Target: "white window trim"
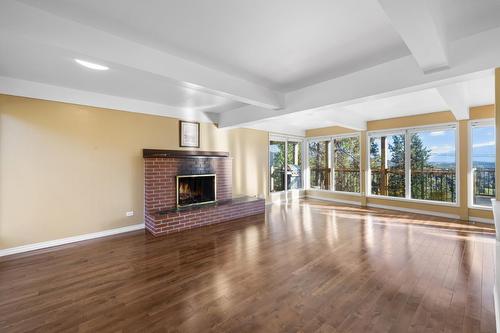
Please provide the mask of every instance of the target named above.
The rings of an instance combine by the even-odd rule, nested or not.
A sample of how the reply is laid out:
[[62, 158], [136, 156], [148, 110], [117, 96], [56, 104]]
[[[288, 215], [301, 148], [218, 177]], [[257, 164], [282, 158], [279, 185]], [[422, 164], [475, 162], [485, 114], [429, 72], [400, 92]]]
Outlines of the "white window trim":
[[338, 191], [321, 189], [309, 188], [306, 190], [311, 191], [322, 192], [327, 193], [345, 195], [349, 195], [359, 197], [363, 196], [358, 192], [352, 192]]
[[[316, 191], [326, 192], [336, 194], [348, 195], [361, 196], [362, 192], [362, 164], [361, 141], [361, 132], [354, 132], [350, 133], [340, 134], [335, 135], [325, 136], [310, 137], [306, 138], [306, 142], [307, 152], [306, 156], [307, 164], [307, 190]], [[334, 176], [335, 172], [334, 145], [334, 139], [352, 138], [357, 137], [359, 141], [360, 145], [360, 150], [359, 173], [360, 174], [359, 181], [359, 186], [360, 192], [353, 192], [339, 191], [335, 190], [335, 182]], [[317, 142], [319, 141], [330, 141], [330, 150], [329, 152], [330, 156], [329, 160], [331, 164], [331, 168], [332, 170], [330, 178], [330, 182], [332, 185], [332, 190], [319, 189], [315, 189], [310, 187], [309, 176], [309, 167], [308, 163], [309, 159], [309, 142]]]
[[[306, 190], [305, 184], [306, 184], [304, 175], [305, 175], [306, 166], [305, 165], [305, 156], [306, 138], [298, 136], [281, 134], [273, 133], [269, 133], [268, 140], [268, 161], [267, 165], [268, 171], [268, 181], [269, 183], [268, 188], [268, 192], [270, 195], [281, 194], [291, 192], [298, 192]], [[271, 176], [269, 172], [270, 165], [269, 156], [269, 147], [271, 141], [285, 142], [285, 169], [284, 190], [280, 191], [271, 191], [271, 185], [270, 180]], [[298, 142], [302, 144], [302, 162], [301, 171], [302, 175], [301, 180], [301, 188], [297, 189], [287, 189], [288, 184], [287, 183], [286, 171], [288, 162], [287, 160], [288, 154], [288, 141], [293, 142]]]
[[[473, 170], [472, 151], [473, 147], [472, 132], [473, 127], [484, 127], [491, 126], [495, 129], [495, 118], [484, 118], [486, 119], [468, 120], [468, 159], [467, 163], [468, 167], [467, 172], [467, 193], [468, 208], [471, 209], [490, 211], [494, 208], [488, 206], [474, 205], [473, 200], [474, 187], [472, 174]], [[494, 133], [494, 139], [496, 143], [496, 129]]]
[[398, 197], [386, 196], [369, 194], [369, 195], [365, 196], [368, 198], [377, 199], [389, 200], [407, 202], [435, 205], [442, 206], [455, 207], [459, 207], [458, 203], [454, 203], [439, 201], [421, 199], [417, 199], [402, 197]]
[[[385, 130], [368, 131], [366, 137], [366, 158], [367, 168], [365, 180], [366, 197], [370, 198], [385, 199], [399, 201], [454, 207], [460, 207], [460, 158], [459, 139], [461, 134], [459, 130], [458, 122], [452, 122], [435, 125], [428, 125], [400, 128]], [[455, 142], [456, 184], [456, 202], [446, 202], [411, 198], [411, 149], [406, 149], [410, 146], [411, 140], [409, 134], [421, 131], [429, 131], [450, 130], [455, 129]], [[377, 195], [371, 194], [371, 174], [370, 151], [370, 138], [375, 137], [394, 135], [400, 135], [405, 134], [405, 198]]]

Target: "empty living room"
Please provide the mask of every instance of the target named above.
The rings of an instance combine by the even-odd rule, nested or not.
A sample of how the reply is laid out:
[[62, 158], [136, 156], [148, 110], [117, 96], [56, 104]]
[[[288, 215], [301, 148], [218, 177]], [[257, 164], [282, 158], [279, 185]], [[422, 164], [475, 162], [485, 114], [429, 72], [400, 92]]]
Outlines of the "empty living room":
[[418, 332], [500, 332], [500, 192], [496, 192], [500, 149], [500, 15], [500, 0], [145, 0], [1, 0], [0, 5], [0, 332]]

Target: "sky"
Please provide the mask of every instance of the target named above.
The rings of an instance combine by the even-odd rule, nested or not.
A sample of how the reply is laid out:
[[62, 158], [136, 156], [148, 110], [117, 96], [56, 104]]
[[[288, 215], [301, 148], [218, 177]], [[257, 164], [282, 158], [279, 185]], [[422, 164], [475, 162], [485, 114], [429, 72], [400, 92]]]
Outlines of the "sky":
[[431, 131], [419, 132], [418, 134], [422, 140], [423, 144], [431, 150], [431, 154], [428, 162], [435, 163], [455, 163], [455, 153], [455, 130], [443, 130], [441, 131]]
[[[455, 147], [455, 130], [443, 130], [439, 131], [431, 131], [419, 132], [418, 134], [422, 140], [423, 144], [431, 150], [431, 155], [429, 159], [430, 163], [455, 163], [456, 154]], [[472, 130], [472, 152], [473, 162], [495, 162], [495, 141], [494, 126], [487, 126], [483, 127], [474, 127]]]
[[472, 130], [472, 154], [473, 162], [495, 162], [495, 139], [494, 126], [487, 126], [483, 127], [474, 127]]

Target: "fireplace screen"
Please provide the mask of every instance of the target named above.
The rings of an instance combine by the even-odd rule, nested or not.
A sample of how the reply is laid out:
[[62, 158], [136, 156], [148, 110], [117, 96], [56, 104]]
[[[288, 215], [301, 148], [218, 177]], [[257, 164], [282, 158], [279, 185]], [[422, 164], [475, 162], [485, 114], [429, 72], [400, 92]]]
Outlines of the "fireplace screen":
[[214, 202], [216, 201], [216, 174], [205, 174], [203, 175], [183, 175], [177, 176], [177, 206], [179, 207]]

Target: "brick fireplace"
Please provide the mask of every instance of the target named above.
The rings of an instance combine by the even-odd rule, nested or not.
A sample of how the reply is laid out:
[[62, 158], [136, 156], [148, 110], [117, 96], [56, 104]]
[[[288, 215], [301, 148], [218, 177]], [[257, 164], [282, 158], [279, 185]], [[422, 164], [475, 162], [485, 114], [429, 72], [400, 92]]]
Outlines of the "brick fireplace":
[[146, 229], [156, 236], [231, 220], [265, 212], [265, 203], [263, 199], [252, 197], [232, 198], [232, 158], [225, 152], [188, 151], [174, 150], [162, 150], [144, 149], [143, 154], [145, 166], [145, 217]]

